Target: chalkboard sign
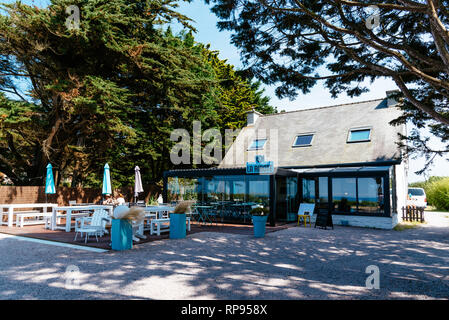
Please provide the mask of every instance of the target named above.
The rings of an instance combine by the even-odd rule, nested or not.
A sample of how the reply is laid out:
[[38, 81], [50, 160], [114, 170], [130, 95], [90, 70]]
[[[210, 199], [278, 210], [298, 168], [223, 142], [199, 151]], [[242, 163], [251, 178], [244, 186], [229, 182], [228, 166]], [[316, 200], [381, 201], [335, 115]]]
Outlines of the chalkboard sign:
[[315, 223], [315, 228], [317, 227], [327, 229], [327, 227], [333, 227], [332, 215], [330, 214], [326, 211], [327, 212], [318, 212], [317, 215]]

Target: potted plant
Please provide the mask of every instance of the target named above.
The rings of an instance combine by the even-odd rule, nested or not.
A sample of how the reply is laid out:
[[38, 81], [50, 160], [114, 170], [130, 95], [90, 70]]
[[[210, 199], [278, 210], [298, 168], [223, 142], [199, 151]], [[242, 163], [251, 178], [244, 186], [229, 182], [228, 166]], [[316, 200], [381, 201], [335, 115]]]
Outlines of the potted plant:
[[251, 210], [250, 213], [252, 215], [252, 219], [254, 227], [254, 235], [256, 238], [260, 238], [264, 237], [265, 233], [267, 218], [268, 218], [269, 210], [268, 208], [260, 207], [256, 207]]
[[111, 244], [112, 250], [125, 250], [132, 249], [133, 233], [133, 224], [138, 224], [145, 218], [144, 209], [135, 207], [129, 208], [124, 205], [120, 205], [115, 208], [113, 214], [112, 224], [111, 231]]
[[181, 239], [186, 237], [186, 212], [190, 212], [190, 207], [192, 203], [191, 201], [183, 201], [178, 204], [170, 215], [170, 239]]

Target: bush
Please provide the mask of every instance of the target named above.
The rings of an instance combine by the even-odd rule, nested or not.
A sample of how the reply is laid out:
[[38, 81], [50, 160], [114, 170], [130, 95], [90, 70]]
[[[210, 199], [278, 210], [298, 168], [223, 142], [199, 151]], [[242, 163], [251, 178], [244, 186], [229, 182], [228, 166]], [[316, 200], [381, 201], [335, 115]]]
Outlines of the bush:
[[429, 204], [433, 206], [438, 210], [449, 211], [449, 178], [440, 179], [432, 182], [427, 185], [425, 189], [427, 198]]
[[264, 216], [269, 214], [269, 210], [268, 208], [256, 207], [250, 211], [250, 214], [254, 216]]

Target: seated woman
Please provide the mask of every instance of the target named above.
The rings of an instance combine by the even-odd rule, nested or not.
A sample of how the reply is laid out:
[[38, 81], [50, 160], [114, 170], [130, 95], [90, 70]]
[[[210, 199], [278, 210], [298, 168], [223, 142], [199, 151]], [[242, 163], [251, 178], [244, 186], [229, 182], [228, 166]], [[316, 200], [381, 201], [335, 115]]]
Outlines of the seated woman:
[[117, 205], [121, 205], [125, 204], [126, 201], [125, 200], [122, 194], [120, 193], [117, 198], [116, 200], [117, 204]]

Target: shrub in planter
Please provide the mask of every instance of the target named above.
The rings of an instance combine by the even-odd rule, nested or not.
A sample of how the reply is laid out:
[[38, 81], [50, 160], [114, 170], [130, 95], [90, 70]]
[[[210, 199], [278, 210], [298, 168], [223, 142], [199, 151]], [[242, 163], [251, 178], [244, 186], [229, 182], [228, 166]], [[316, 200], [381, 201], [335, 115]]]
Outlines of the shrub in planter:
[[114, 218], [112, 219], [111, 236], [111, 245], [113, 250], [125, 250], [132, 249], [133, 233], [133, 223], [138, 224], [142, 222], [145, 216], [143, 208], [134, 207], [130, 208], [124, 205], [120, 205], [115, 208], [113, 214]]
[[170, 239], [181, 239], [186, 237], [186, 212], [190, 212], [190, 207], [193, 203], [190, 201], [185, 201], [178, 204], [170, 215]]
[[250, 211], [250, 214], [253, 216], [268, 216], [269, 212], [269, 210], [268, 208], [260, 207], [256, 207]]

